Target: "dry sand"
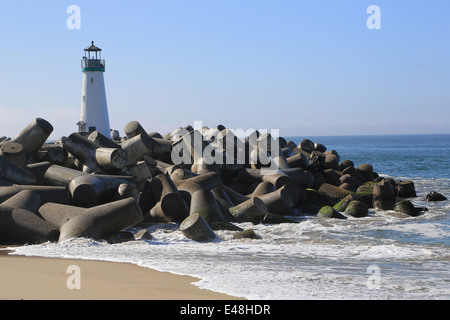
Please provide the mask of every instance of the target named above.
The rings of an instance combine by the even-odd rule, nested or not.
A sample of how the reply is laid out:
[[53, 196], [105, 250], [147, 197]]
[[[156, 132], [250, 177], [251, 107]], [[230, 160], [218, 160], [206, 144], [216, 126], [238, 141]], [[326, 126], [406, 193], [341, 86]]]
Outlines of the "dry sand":
[[[191, 277], [182, 276], [161, 272], [131, 264], [125, 263], [32, 257], [14, 256], [8, 255], [6, 250], [0, 250], [0, 300], [140, 300], [234, 300], [239, 299], [227, 295], [201, 289], [192, 284], [199, 279]], [[66, 282], [72, 283], [75, 273], [67, 272], [69, 265], [79, 266], [79, 270], [81, 289], [69, 289]]]

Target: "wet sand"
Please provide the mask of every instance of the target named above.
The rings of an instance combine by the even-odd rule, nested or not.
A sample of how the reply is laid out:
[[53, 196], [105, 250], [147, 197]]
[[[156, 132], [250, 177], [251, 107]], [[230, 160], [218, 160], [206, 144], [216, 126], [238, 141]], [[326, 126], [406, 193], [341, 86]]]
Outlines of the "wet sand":
[[[136, 300], [233, 300], [240, 299], [228, 295], [200, 289], [191, 283], [198, 281], [196, 278], [161, 272], [131, 264], [97, 261], [52, 258], [30, 257], [8, 255], [8, 251], [0, 249], [0, 300]], [[79, 271], [71, 271], [69, 266], [77, 266]], [[74, 286], [80, 285], [79, 290]]]

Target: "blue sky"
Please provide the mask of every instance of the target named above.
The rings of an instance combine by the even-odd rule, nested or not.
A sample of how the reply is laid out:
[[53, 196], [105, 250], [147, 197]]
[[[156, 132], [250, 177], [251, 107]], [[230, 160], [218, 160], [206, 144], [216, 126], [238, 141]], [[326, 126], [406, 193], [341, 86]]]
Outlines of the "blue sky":
[[[0, 111], [3, 116], [0, 135], [13, 136], [36, 117], [47, 119], [55, 128], [52, 137], [57, 138], [75, 131], [80, 111], [82, 73], [80, 67], [83, 50], [93, 40], [102, 49], [107, 65], [105, 79], [111, 126], [122, 134], [124, 125], [137, 119], [147, 131], [157, 131], [163, 134], [179, 127], [199, 121], [210, 128], [220, 124], [233, 129], [279, 129], [282, 136], [438, 133], [450, 133], [450, 2], [445, 0], [422, 1], [336, 0], [235, 0], [59, 1], [2, 0], [0, 6], [0, 25], [2, 72], [0, 79]], [[368, 30], [366, 20], [371, 16], [366, 11], [369, 5], [378, 5], [381, 10], [381, 30]], [[71, 4], [80, 7], [81, 30], [69, 30], [65, 24], [70, 15], [66, 11]]]

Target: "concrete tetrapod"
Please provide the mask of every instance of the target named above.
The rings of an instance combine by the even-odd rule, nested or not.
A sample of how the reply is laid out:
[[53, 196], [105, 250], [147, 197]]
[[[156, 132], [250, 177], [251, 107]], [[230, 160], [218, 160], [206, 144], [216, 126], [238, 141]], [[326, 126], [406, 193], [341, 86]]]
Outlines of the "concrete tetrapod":
[[157, 221], [170, 222], [179, 222], [186, 218], [188, 215], [189, 208], [187, 207], [186, 203], [181, 195], [176, 193], [168, 193], [161, 197], [161, 200], [156, 203], [150, 210], [150, 215], [153, 219]]
[[142, 212], [143, 212], [144, 218], [145, 221], [149, 216], [149, 213], [151, 209], [155, 206], [158, 201], [154, 199], [153, 194], [151, 190], [144, 190], [139, 193], [139, 195], [138, 200], [137, 200]]
[[352, 200], [347, 206], [344, 212], [346, 214], [352, 216], [356, 218], [367, 217], [369, 211], [367, 205], [365, 204], [361, 201], [357, 200]]
[[[62, 186], [67, 187], [72, 197], [74, 205], [88, 207], [97, 205], [108, 200], [115, 195], [119, 186], [124, 183], [133, 183], [133, 177], [116, 175], [104, 175], [100, 174], [94, 175], [58, 165], [52, 165], [47, 170], [44, 176], [44, 182], [49, 185]], [[51, 201], [55, 203], [60, 201]]]
[[190, 207], [190, 214], [199, 213], [203, 218], [208, 225], [214, 230], [219, 230], [223, 229], [230, 230], [241, 230], [237, 227], [225, 220], [220, 209], [219, 205], [211, 191], [207, 189], [200, 189], [192, 194], [191, 202]]
[[223, 217], [218, 204], [213, 195], [211, 191], [206, 189], [200, 189], [192, 194], [191, 202], [190, 207], [190, 214], [196, 212], [200, 214], [205, 220], [209, 224], [215, 221], [225, 221]]
[[274, 163], [281, 169], [289, 169], [290, 167], [285, 157], [281, 155], [273, 158]]
[[128, 199], [119, 200], [87, 209], [81, 214], [75, 216], [62, 225], [60, 229], [60, 233], [59, 242], [76, 237], [85, 237], [95, 239], [100, 239], [128, 228], [142, 221], [143, 217], [142, 213], [136, 201], [132, 198], [126, 198]]
[[235, 205], [239, 204], [251, 198], [252, 197], [244, 195], [225, 185], [223, 185], [219, 187], [221, 188], [226, 192], [228, 196]]
[[122, 183], [118, 186], [116, 195], [115, 196], [114, 200], [116, 200], [125, 199], [131, 197], [135, 199], [137, 202], [139, 199], [140, 193], [138, 189], [134, 186], [130, 184], [126, 183]]
[[300, 168], [288, 168], [290, 169], [285, 169], [281, 170], [281, 172], [289, 177], [291, 182], [298, 186], [304, 187], [305, 188], [309, 188], [313, 187], [315, 182], [314, 175], [310, 172]]
[[291, 168], [302, 168], [307, 169], [309, 166], [310, 165], [309, 158], [304, 155], [304, 154], [300, 152], [300, 153], [294, 155], [286, 159], [287, 162]]
[[173, 148], [172, 155], [178, 164], [182, 163], [187, 164], [200, 163], [199, 159], [202, 159], [205, 154], [212, 155], [214, 152], [214, 148], [207, 139], [205, 139], [201, 132], [197, 130], [193, 130], [185, 134], [172, 143]]
[[8, 180], [18, 184], [36, 184], [37, 180], [35, 176], [25, 169], [17, 165], [6, 158], [0, 155], [0, 176]]
[[211, 189], [212, 193], [217, 202], [222, 213], [223, 218], [227, 221], [232, 222], [236, 222], [236, 220], [232, 214], [230, 213], [228, 209], [234, 206], [234, 205], [227, 193], [222, 188], [218, 187]]
[[148, 156], [155, 157], [162, 160], [166, 161], [170, 161], [170, 159], [172, 148], [172, 143], [170, 140], [162, 139], [155, 137], [151, 137], [146, 133], [141, 133], [123, 142], [122, 143], [122, 149], [126, 151], [129, 157], [129, 163], [143, 159], [143, 157]]
[[114, 173], [124, 168], [129, 163], [127, 155], [122, 149], [118, 148], [109, 148], [99, 147], [95, 152], [94, 158], [96, 163], [98, 167], [104, 170], [109, 173]]
[[61, 204], [49, 202], [39, 207], [38, 212], [42, 217], [46, 221], [53, 226], [59, 230], [62, 226], [65, 223], [72, 218], [78, 215], [83, 214], [86, 210], [86, 208], [79, 207], [71, 205]]
[[340, 171], [343, 173], [341, 174], [346, 175], [350, 175], [355, 183], [356, 186], [358, 186], [362, 185], [365, 181], [365, 179], [358, 170], [351, 165], [349, 165]]
[[19, 208], [1, 207], [0, 205], [0, 245], [13, 244], [34, 244], [58, 240], [59, 231], [34, 213], [24, 209]]
[[75, 178], [69, 183], [68, 188], [73, 200], [73, 203], [78, 206], [86, 207], [90, 207], [107, 202], [116, 194], [118, 187], [122, 184], [128, 182], [122, 176], [94, 175], [89, 174], [87, 175], [81, 175]]
[[100, 147], [99, 145], [78, 133], [74, 132], [64, 141], [64, 148], [84, 165], [87, 167], [88, 172], [94, 171], [96, 167], [112, 173], [125, 167], [128, 163], [127, 153], [119, 148], [108, 148]]
[[120, 148], [120, 146], [112, 140], [104, 135], [97, 131], [93, 131], [87, 138], [88, 138], [88, 140], [95, 142], [99, 147], [110, 148]]
[[45, 184], [44, 181], [44, 177], [45, 173], [52, 164], [52, 163], [48, 161], [44, 161], [42, 162], [32, 163], [27, 165], [26, 167], [28, 171], [34, 175], [37, 179], [37, 185], [41, 185]]
[[147, 136], [147, 133], [143, 127], [142, 127], [138, 121], [131, 121], [125, 126], [124, 131], [125, 134], [128, 140], [140, 134], [146, 134]]
[[171, 193], [179, 193], [177, 186], [175, 184], [168, 174], [157, 174], [152, 180], [151, 178], [150, 185], [155, 199], [160, 199], [165, 195]]
[[419, 207], [420, 208], [415, 207], [410, 200], [399, 200], [396, 204], [394, 208], [394, 211], [402, 213], [411, 216], [415, 217], [420, 215], [427, 211], [428, 211], [428, 209]]
[[107, 197], [105, 193], [106, 187], [102, 180], [94, 176], [88, 175], [83, 175], [73, 179], [68, 185], [68, 189], [72, 197], [73, 202], [76, 206], [87, 207], [91, 207], [105, 201]]
[[22, 145], [18, 143], [10, 141], [9, 141], [0, 145], [0, 155], [4, 157], [13, 163], [20, 167], [25, 168], [27, 167], [27, 159]]
[[0, 207], [5, 208], [13, 208], [11, 209], [19, 208], [27, 210], [36, 214], [41, 205], [41, 198], [38, 193], [34, 192], [30, 190], [22, 190], [7, 200], [1, 203]]
[[396, 191], [397, 197], [402, 198], [410, 198], [415, 197], [417, 196], [414, 183], [413, 181], [398, 181], [396, 185]]
[[373, 167], [372, 165], [368, 164], [360, 164], [356, 169], [361, 175], [365, 180], [365, 182], [368, 181], [373, 181], [374, 176]]
[[233, 130], [228, 129], [224, 128], [218, 133], [214, 142], [218, 144], [222, 152], [235, 159], [234, 163], [239, 163], [244, 164], [246, 159], [246, 150], [245, 143], [243, 142], [234, 134]]
[[139, 138], [143, 141], [146, 140], [147, 147], [149, 147], [149, 155], [159, 157], [164, 157], [169, 158], [172, 150], [172, 141], [167, 139], [163, 139], [161, 135], [155, 132], [148, 134], [138, 121], [131, 121], [126, 125], [124, 130], [126, 135], [127, 139], [131, 140], [137, 136], [142, 135], [143, 137]]
[[395, 191], [391, 183], [385, 180], [375, 185], [373, 189], [373, 207], [384, 210], [393, 210], [397, 200]]
[[295, 195], [291, 191], [289, 185], [286, 185], [281, 188], [270, 193], [258, 196], [262, 201], [267, 208], [270, 213], [282, 215], [289, 215], [296, 202]]
[[299, 143], [298, 147], [303, 150], [309, 153], [311, 153], [314, 149], [314, 142], [308, 139], [304, 139]]
[[267, 194], [276, 190], [275, 186], [271, 183], [266, 181], [262, 181], [264, 182], [259, 183], [251, 195], [253, 197], [257, 197], [261, 195]]
[[14, 185], [10, 186], [0, 186], [0, 202], [5, 201], [18, 193], [23, 190], [29, 190], [37, 193], [40, 197], [42, 203], [50, 202], [54, 202], [68, 204], [70, 200], [69, 194], [66, 188], [61, 186], [50, 186], [28, 185]]
[[279, 188], [289, 182], [290, 180], [288, 176], [282, 173], [270, 174], [264, 174], [261, 169], [243, 168], [238, 171], [237, 176], [238, 181], [245, 184], [258, 183], [264, 181], [270, 182], [278, 188]]
[[317, 215], [320, 218], [328, 218], [343, 219], [347, 219], [347, 217], [346, 217], [339, 212], [339, 211], [334, 208], [330, 206], [323, 206], [319, 211]]
[[358, 200], [355, 194], [350, 194], [343, 199], [333, 206], [333, 209], [337, 210], [339, 212], [344, 212], [350, 202], [354, 200]]
[[199, 213], [193, 213], [186, 218], [181, 224], [179, 230], [188, 238], [195, 241], [206, 241], [215, 239], [217, 237], [215, 233]]
[[96, 169], [95, 156], [95, 152], [99, 147], [97, 144], [83, 136], [80, 133], [74, 132], [65, 139], [63, 146], [66, 151], [88, 168], [87, 172], [90, 172]]
[[68, 153], [62, 146], [58, 145], [53, 145], [47, 149], [45, 149], [44, 156], [42, 159], [40, 156], [40, 160], [52, 162], [50, 163], [55, 164], [65, 165], [68, 159]]
[[178, 168], [171, 172], [170, 177], [172, 180], [173, 181], [179, 181], [198, 176], [198, 174], [186, 169]]
[[323, 183], [320, 188], [319, 187], [318, 193], [324, 196], [330, 204], [334, 206], [335, 205], [340, 201], [350, 194], [352, 194], [352, 192], [348, 190], [332, 185], [328, 183]]
[[190, 205], [191, 199], [192, 194], [197, 191], [202, 189], [206, 189], [210, 190], [218, 186], [222, 185], [222, 180], [220, 175], [216, 172], [208, 172], [210, 173], [205, 173], [188, 179], [179, 181], [181, 183], [177, 187], [179, 191], [182, 195], [188, 205]]
[[152, 151], [154, 147], [154, 140], [146, 134], [139, 134], [125, 141], [121, 145], [122, 149], [126, 152], [128, 159], [128, 164], [130, 164], [142, 160], [144, 156], [152, 156]]
[[262, 181], [266, 181], [272, 183], [276, 188], [276, 189], [280, 188], [290, 182], [291, 182], [291, 179], [286, 175], [282, 173], [277, 173], [279, 174], [267, 174], [262, 176]]
[[12, 139], [12, 141], [21, 144], [27, 157], [36, 153], [43, 145], [51, 134], [53, 130], [53, 126], [47, 121], [41, 118], [37, 118], [33, 121]]
[[334, 154], [325, 154], [325, 168], [330, 169], [336, 170], [340, 170], [339, 162], [338, 161], [338, 157]]
[[268, 210], [261, 199], [255, 197], [248, 200], [229, 209], [230, 213], [235, 217], [238, 222], [250, 222], [254, 224], [260, 223], [264, 218], [268, 212]]
[[167, 174], [160, 174], [151, 180], [151, 187], [154, 199], [158, 199], [158, 201], [154, 207], [150, 211], [150, 215], [157, 220], [169, 222], [181, 222], [189, 215], [189, 208], [184, 199], [171, 179]]
[[151, 178], [152, 176], [148, 166], [145, 161], [138, 161], [137, 163], [130, 165], [127, 167], [121, 170], [121, 173], [128, 176], [132, 176], [135, 179], [136, 183], [141, 184], [146, 180]]
[[89, 174], [81, 171], [59, 165], [51, 165], [46, 171], [44, 175], [44, 182], [49, 185], [56, 186], [63, 186], [67, 187], [72, 180], [77, 177], [83, 175], [87, 175]]

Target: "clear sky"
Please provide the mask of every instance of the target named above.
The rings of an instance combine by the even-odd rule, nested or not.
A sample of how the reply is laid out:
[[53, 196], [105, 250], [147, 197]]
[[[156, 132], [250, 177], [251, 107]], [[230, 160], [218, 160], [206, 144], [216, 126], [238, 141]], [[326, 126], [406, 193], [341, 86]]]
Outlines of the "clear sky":
[[[201, 121], [210, 128], [220, 124], [233, 129], [279, 129], [282, 136], [438, 133], [450, 133], [450, 1], [446, 0], [339, 0], [231, 0], [61, 1], [2, 0], [0, 4], [1, 71], [0, 84], [0, 135], [12, 137], [36, 117], [41, 117], [51, 122], [55, 129], [52, 135], [55, 139], [76, 131], [80, 115], [82, 75], [80, 65], [83, 50], [93, 40], [103, 51], [106, 67], [105, 79], [111, 126], [123, 135], [123, 128], [129, 121], [138, 120], [146, 130], [167, 133], [178, 127]], [[370, 4], [380, 7], [381, 29], [368, 29], [366, 22], [371, 15], [366, 12]], [[80, 7], [80, 29], [69, 29], [66, 22], [71, 15], [66, 12], [70, 4]]]

